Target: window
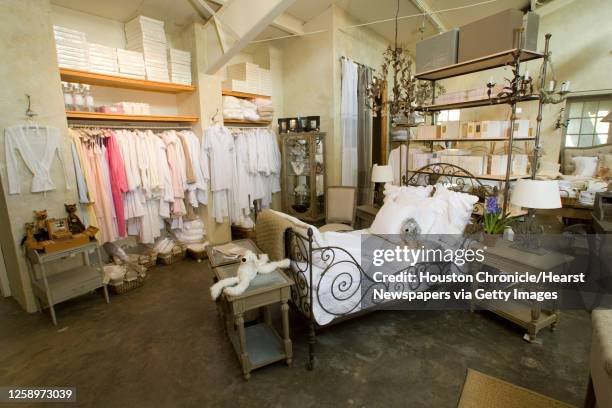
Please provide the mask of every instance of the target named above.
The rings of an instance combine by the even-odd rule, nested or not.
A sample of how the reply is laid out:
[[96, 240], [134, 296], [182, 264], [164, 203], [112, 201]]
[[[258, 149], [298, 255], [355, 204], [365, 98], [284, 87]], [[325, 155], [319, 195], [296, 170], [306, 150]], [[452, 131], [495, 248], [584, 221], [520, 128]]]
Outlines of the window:
[[610, 123], [601, 121], [612, 109], [612, 95], [607, 95], [603, 96], [582, 98], [568, 98], [566, 105], [568, 124], [565, 133], [565, 147], [587, 147], [596, 146], [608, 143], [609, 131], [609, 127]]
[[443, 110], [438, 113], [436, 122], [439, 124], [439, 123], [449, 121], [458, 121], [460, 118], [460, 112], [459, 108], [454, 110]]

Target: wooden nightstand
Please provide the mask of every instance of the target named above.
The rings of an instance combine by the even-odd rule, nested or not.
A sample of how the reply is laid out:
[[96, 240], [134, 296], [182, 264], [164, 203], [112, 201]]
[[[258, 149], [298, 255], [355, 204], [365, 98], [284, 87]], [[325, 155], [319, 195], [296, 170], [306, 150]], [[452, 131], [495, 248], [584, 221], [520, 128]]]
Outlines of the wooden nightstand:
[[[575, 259], [571, 256], [551, 251], [540, 255], [514, 248], [511, 242], [499, 239], [494, 247], [485, 247], [485, 258], [482, 264], [504, 272], [527, 272], [531, 274], [538, 274], [542, 271], [560, 272]], [[542, 329], [549, 326], [554, 329], [559, 320], [560, 310], [542, 310], [537, 302], [530, 303], [517, 301], [506, 302], [490, 300], [488, 301], [474, 301], [474, 303], [526, 329], [525, 340], [531, 342], [536, 342], [537, 333]]]
[[[247, 381], [250, 377], [250, 372], [255, 369], [285, 359], [289, 366], [292, 361], [292, 346], [289, 331], [288, 301], [290, 297], [290, 287], [294, 282], [278, 269], [270, 274], [259, 274], [253, 279], [245, 292], [238, 296], [230, 296], [223, 293], [217, 300], [217, 308], [233, 347], [241, 363], [244, 377]], [[282, 338], [272, 325], [269, 307], [279, 302], [281, 306], [282, 318]], [[221, 266], [214, 268], [215, 275], [218, 280], [236, 276], [239, 265], [235, 263]], [[263, 321], [245, 327], [245, 312], [262, 308], [263, 316]]]
[[355, 229], [369, 228], [373, 222], [380, 208], [372, 205], [367, 204], [363, 205], [357, 207], [356, 212], [356, 220], [355, 225], [356, 223]]

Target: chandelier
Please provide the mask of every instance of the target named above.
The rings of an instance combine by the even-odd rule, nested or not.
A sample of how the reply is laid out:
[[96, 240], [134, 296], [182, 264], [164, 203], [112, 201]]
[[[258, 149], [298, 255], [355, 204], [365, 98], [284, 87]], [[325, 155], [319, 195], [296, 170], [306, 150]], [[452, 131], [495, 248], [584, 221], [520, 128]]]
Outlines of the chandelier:
[[[431, 81], [418, 81], [412, 73], [412, 60], [407, 51], [398, 45], [398, 17], [400, 4], [398, 0], [395, 17], [395, 34], [393, 47], [389, 46], [383, 54], [383, 62], [377, 74], [373, 78], [366, 91], [366, 105], [375, 117], [379, 111], [382, 115], [389, 115], [393, 118], [399, 118], [403, 116], [407, 118], [413, 118], [416, 108], [422, 105], [432, 97], [433, 87]], [[387, 92], [386, 85], [387, 79], [392, 74], [392, 85], [388, 98], [383, 98], [383, 94]], [[440, 85], [436, 85], [436, 93], [445, 91]]]

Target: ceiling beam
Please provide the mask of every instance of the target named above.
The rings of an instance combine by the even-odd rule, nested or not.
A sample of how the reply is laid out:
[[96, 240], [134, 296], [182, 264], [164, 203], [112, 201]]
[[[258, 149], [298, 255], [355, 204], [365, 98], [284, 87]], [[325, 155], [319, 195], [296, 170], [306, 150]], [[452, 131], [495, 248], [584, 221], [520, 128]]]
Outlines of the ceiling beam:
[[540, 16], [544, 16], [551, 13], [556, 11], [561, 8], [565, 7], [574, 2], [574, 0], [552, 0], [542, 4], [537, 0], [535, 10]]
[[301, 20], [287, 13], [283, 13], [272, 22], [272, 26], [293, 35], [302, 35], [305, 33], [304, 28], [304, 22]]
[[[287, 13], [283, 13], [274, 20], [270, 25], [283, 31], [289, 34], [298, 35], [302, 35], [305, 33], [304, 28], [304, 21], [301, 20]], [[227, 4], [229, 0], [207, 0], [220, 6], [223, 6]], [[197, 0], [200, 1], [205, 2], [206, 0]]]
[[439, 34], [448, 30], [446, 26], [434, 11], [425, 0], [410, 0], [413, 4], [421, 13], [426, 14], [426, 16], [430, 21], [438, 32]]

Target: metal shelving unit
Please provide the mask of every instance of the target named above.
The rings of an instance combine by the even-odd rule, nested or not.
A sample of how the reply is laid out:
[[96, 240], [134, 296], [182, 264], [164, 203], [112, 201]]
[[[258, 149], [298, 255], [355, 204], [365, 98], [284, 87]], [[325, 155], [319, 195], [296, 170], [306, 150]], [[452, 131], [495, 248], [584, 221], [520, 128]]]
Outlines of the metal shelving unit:
[[[436, 124], [436, 113], [442, 110], [463, 109], [503, 104], [511, 105], [510, 129], [514, 129], [514, 123], [516, 119], [516, 107], [519, 102], [538, 101], [538, 112], [534, 137], [526, 138], [520, 138], [514, 137], [514, 132], [510, 131], [508, 138], [483, 139], [479, 138], [469, 139], [465, 138], [414, 140], [409, 139], [401, 143], [406, 143], [406, 156], [405, 160], [406, 172], [403, 177], [416, 171], [408, 169], [410, 142], [430, 143], [433, 149], [433, 142], [468, 142], [503, 141], [508, 143], [508, 156], [506, 172], [505, 176], [475, 175], [477, 179], [499, 181], [504, 184], [503, 212], [507, 212], [510, 182], [520, 178], [528, 177], [535, 178], [540, 148], [540, 140], [543, 100], [539, 94], [521, 95], [517, 86], [517, 81], [512, 81], [512, 91], [510, 96], [502, 97], [492, 97], [488, 99], [447, 104], [436, 104], [435, 81], [465, 75], [503, 66], [511, 66], [518, 77], [521, 63], [530, 60], [543, 59], [539, 82], [540, 91], [544, 89], [546, 73], [549, 56], [549, 45], [551, 34], [545, 34], [545, 51], [541, 53], [515, 48], [507, 51], [476, 59], [416, 74], [417, 79], [432, 81], [433, 94], [431, 104], [417, 108], [417, 110], [426, 114], [431, 114], [431, 123]], [[533, 141], [535, 145], [531, 166], [531, 174], [519, 176], [511, 174], [513, 145], [514, 141]]]

